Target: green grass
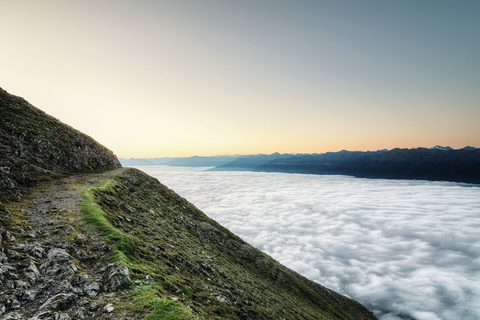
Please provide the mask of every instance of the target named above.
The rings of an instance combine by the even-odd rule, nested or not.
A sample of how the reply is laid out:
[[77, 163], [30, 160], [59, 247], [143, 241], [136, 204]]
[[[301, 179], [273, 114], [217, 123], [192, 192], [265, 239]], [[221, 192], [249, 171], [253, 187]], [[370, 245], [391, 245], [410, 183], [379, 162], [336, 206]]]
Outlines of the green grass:
[[144, 281], [146, 275], [153, 276], [155, 283], [143, 285], [139, 291], [132, 290], [122, 307], [135, 319], [300, 319], [355, 319], [347, 308], [362, 310], [360, 305], [309, 281], [283, 266], [270, 257], [245, 243], [238, 237], [208, 217], [187, 201], [154, 179], [135, 169], [123, 169], [110, 178], [100, 181], [98, 186], [87, 188], [83, 193], [82, 211], [86, 220], [98, 228], [111, 248], [111, 260], [129, 267], [132, 280]]
[[162, 292], [162, 288], [156, 283], [155, 283], [132, 293], [132, 300], [127, 303], [124, 303], [124, 307], [135, 314], [146, 313], [145, 317], [142, 319], [151, 320], [188, 320], [199, 319], [195, 316], [182, 304], [172, 300], [169, 301], [161, 298]]
[[101, 182], [101, 185], [97, 187], [91, 187], [84, 190], [82, 194], [85, 200], [81, 204], [83, 212], [86, 218], [86, 220], [94, 225], [102, 232], [104, 237], [108, 240], [115, 242], [117, 249], [114, 253], [116, 260], [124, 264], [128, 261], [128, 255], [131, 255], [136, 247], [136, 239], [131, 235], [123, 232], [112, 226], [106, 214], [96, 202], [97, 194], [107, 191], [115, 181], [107, 179]]

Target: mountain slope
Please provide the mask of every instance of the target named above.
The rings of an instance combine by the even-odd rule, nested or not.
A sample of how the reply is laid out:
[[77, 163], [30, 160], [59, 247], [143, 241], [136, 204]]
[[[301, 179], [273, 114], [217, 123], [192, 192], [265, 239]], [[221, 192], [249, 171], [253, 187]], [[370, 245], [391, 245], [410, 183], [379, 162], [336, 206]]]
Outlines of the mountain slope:
[[259, 166], [266, 163], [280, 159], [287, 158], [291, 156], [290, 154], [284, 154], [274, 153], [269, 155], [264, 154], [250, 155], [240, 156], [234, 160], [221, 165], [219, 165], [214, 168], [208, 169], [211, 171], [249, 171], [253, 170]]
[[480, 149], [468, 147], [457, 150], [456, 149], [437, 147], [430, 149], [425, 148], [382, 150], [374, 152], [343, 151], [316, 155], [297, 155], [282, 159], [276, 159], [256, 167], [251, 171], [285, 172], [290, 173], [331, 174], [348, 175], [365, 178], [405, 179], [441, 180], [472, 183], [480, 183]]
[[133, 278], [144, 278], [147, 274], [153, 277], [158, 283], [154, 290], [156, 295], [166, 300], [176, 299], [186, 305], [192, 314], [204, 319], [224, 318], [229, 319], [330, 319], [365, 319], [374, 318], [360, 304], [308, 280], [283, 266], [265, 254], [252, 247], [204, 214], [192, 205], [156, 180], [135, 169], [128, 169], [117, 175], [102, 188], [91, 189], [90, 199], [102, 210], [96, 217], [92, 217], [103, 229], [107, 238], [112, 239], [111, 245], [113, 254], [119, 257], [130, 268]]
[[2, 182], [10, 183], [1, 191], [9, 193], [0, 200], [0, 319], [62, 320], [77, 319], [375, 319], [372, 313], [358, 303], [309, 280], [283, 266], [265, 254], [252, 247], [211, 219], [157, 180], [135, 169], [118, 168], [118, 161], [113, 154], [90, 138], [52, 118], [19, 98], [9, 95], [2, 91], [2, 139], [0, 162], [10, 169], [2, 174]]
[[31, 105], [25, 99], [9, 94], [0, 87], [0, 165], [2, 169], [0, 173], [0, 200], [7, 198], [13, 199], [21, 197], [26, 186], [32, 186], [41, 181], [50, 179], [71, 173], [90, 172], [109, 169], [121, 166], [118, 160], [111, 151], [100, 145], [90, 137], [64, 124]]

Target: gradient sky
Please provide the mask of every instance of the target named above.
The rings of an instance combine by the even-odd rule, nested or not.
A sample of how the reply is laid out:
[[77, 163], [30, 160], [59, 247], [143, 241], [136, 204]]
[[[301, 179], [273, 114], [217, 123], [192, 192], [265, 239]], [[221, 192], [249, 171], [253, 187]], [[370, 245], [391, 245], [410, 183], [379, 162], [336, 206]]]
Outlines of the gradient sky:
[[173, 0], [169, 1], [139, 0], [0, 0], [0, 87], [26, 100], [64, 122], [90, 135], [122, 157], [148, 157], [266, 153], [310, 153], [342, 150], [373, 150], [398, 147], [431, 147], [438, 144], [459, 148], [469, 145], [480, 147], [480, 0], [367, 0], [363, 1], [279, 0]]

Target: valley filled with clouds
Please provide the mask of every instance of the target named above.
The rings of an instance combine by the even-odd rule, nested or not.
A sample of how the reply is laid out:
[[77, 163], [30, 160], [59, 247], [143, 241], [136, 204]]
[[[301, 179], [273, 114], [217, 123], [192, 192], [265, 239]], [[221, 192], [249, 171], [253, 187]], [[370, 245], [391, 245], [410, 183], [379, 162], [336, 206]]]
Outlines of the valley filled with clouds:
[[360, 179], [344, 176], [329, 176], [271, 173], [202, 171], [205, 168], [191, 168], [152, 166], [138, 168], [153, 176], [191, 202], [208, 215], [248, 242], [290, 268], [310, 279], [360, 302], [382, 319], [412, 318], [421, 320], [440, 319], [480, 319], [480, 232], [480, 187], [466, 184], [409, 180]]

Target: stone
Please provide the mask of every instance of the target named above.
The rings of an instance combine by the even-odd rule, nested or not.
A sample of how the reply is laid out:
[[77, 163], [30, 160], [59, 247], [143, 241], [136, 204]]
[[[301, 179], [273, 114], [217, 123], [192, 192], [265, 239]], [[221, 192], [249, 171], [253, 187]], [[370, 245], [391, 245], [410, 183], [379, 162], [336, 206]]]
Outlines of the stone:
[[154, 283], [154, 278], [152, 276], [148, 275], [145, 276], [145, 277], [148, 284], [152, 283], [153, 281]]
[[74, 228], [73, 227], [69, 225], [70, 226], [65, 227], [64, 231], [66, 234], [70, 234], [75, 232]]
[[18, 300], [14, 299], [13, 298], [11, 305], [11, 309], [16, 310], [17, 310], [21, 308], [21, 304]]
[[74, 294], [71, 294], [61, 293], [54, 296], [49, 299], [39, 308], [40, 310], [48, 308], [62, 311], [66, 310], [73, 306], [77, 301], [78, 300], [78, 296]]
[[47, 255], [48, 259], [53, 260], [68, 260], [72, 259], [72, 257], [66, 250], [59, 248], [54, 248], [50, 250]]
[[8, 253], [11, 258], [14, 258], [19, 257], [19, 253], [17, 251], [13, 250], [9, 250]]
[[16, 280], [15, 283], [15, 287], [17, 290], [20, 289], [28, 289], [30, 286], [27, 282], [19, 280]]
[[89, 258], [89, 257], [83, 250], [79, 249], [75, 251], [75, 254], [79, 260], [88, 260]]
[[31, 318], [28, 319], [30, 320], [54, 320], [52, 312], [48, 311], [44, 312], [42, 312]]
[[115, 291], [123, 288], [127, 285], [131, 283], [129, 276], [129, 271], [127, 266], [120, 266], [116, 263], [114, 264], [109, 264], [106, 269], [103, 279], [103, 283], [107, 290], [111, 291]]
[[71, 320], [70, 316], [68, 314], [60, 313], [55, 313], [54, 318], [54, 320]]
[[26, 301], [26, 302], [30, 301], [34, 301], [38, 293], [38, 291], [32, 290], [25, 290], [27, 291], [23, 291], [20, 295], [19, 293], [18, 298], [22, 301]]
[[83, 291], [77, 287], [72, 287], [71, 291], [75, 294], [80, 295], [80, 296], [83, 295]]
[[28, 253], [34, 257], [42, 259], [41, 258], [43, 257], [44, 253], [44, 249], [39, 245], [29, 245], [28, 247], [27, 245], [24, 249], [25, 252]]
[[104, 308], [105, 311], [109, 313], [111, 313], [114, 309], [113, 305], [111, 304], [107, 304]]
[[32, 261], [29, 261], [28, 265], [27, 266], [24, 270], [24, 274], [26, 279], [28, 280], [32, 283], [33, 283], [39, 278], [40, 274], [40, 272]]
[[81, 234], [77, 234], [77, 239], [81, 241], [87, 241], [88, 239], [85, 235]]
[[89, 297], [93, 297], [97, 296], [100, 290], [100, 285], [96, 282], [88, 282], [84, 285], [83, 289], [87, 292], [86, 293]]
[[14, 273], [7, 273], [6, 276], [9, 279], [14, 280], [18, 280], [20, 279], [18, 275]]
[[75, 283], [80, 284], [81, 284], [87, 281], [89, 277], [87, 276], [89, 275], [84, 274], [80, 274], [80, 276], [79, 274], [75, 280]]
[[4, 263], [7, 262], [8, 258], [6, 254], [3, 252], [3, 248], [0, 252], [0, 263]]
[[72, 313], [72, 316], [76, 318], [83, 319], [87, 318], [88, 316], [87, 310], [85, 308], [81, 307], [80, 307]]
[[3, 318], [0, 320], [19, 320], [23, 319], [22, 315], [15, 313], [16, 314], [12, 313], [10, 313]]

